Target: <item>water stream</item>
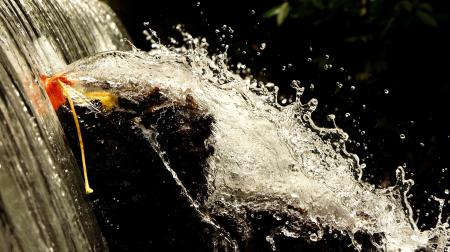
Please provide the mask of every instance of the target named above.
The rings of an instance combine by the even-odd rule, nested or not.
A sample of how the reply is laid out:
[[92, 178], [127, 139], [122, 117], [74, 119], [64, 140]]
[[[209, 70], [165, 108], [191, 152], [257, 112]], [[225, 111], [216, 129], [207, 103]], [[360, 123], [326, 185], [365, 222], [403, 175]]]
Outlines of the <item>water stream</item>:
[[48, 102], [45, 94], [37, 83], [40, 74], [57, 71], [66, 64], [101, 51], [128, 48], [121, 41], [123, 34], [113, 12], [103, 3], [95, 1], [56, 1], [52, 0], [40, 1], [16, 1], [0, 0], [0, 172], [0, 251], [100, 251], [106, 249], [93, 216], [86, 204], [83, 193], [79, 190], [80, 173], [72, 155], [65, 142], [58, 120]]
[[[320, 227], [324, 223], [350, 235], [362, 230], [371, 234], [383, 234], [384, 238], [378, 249], [389, 251], [413, 251], [418, 248], [435, 248], [443, 250], [448, 244], [448, 224], [440, 222], [434, 230], [420, 232], [411, 216], [411, 209], [406, 199], [407, 193], [413, 181], [405, 179], [402, 167], [397, 168], [397, 186], [381, 190], [359, 180], [361, 172], [358, 157], [345, 151], [346, 133], [338, 128], [326, 129], [315, 126], [310, 117], [319, 102], [314, 99], [304, 104], [300, 103], [302, 90], [295, 81], [292, 86], [297, 89], [297, 101], [285, 107], [278, 105], [276, 101], [277, 91], [271, 84], [261, 86], [254, 81], [243, 79], [227, 70], [223, 60], [224, 55], [209, 57], [206, 50], [196, 38], [191, 40], [192, 49], [167, 48], [163, 46], [148, 53], [137, 51], [129, 53], [114, 52], [102, 54], [76, 62], [67, 68], [69, 78], [81, 80], [79, 88], [86, 91], [100, 89], [92, 83], [110, 83], [118, 94], [135, 88], [135, 83], [140, 83], [142, 89], [146, 86], [157, 86], [176, 100], [182, 100], [187, 92], [215, 119], [213, 137], [207, 140], [215, 146], [215, 153], [209, 160], [210, 171], [208, 171], [210, 194], [205, 205], [220, 212], [232, 208], [250, 207], [256, 209], [270, 209], [291, 206], [306, 211], [313, 222], [320, 219], [319, 231], [311, 235], [311, 240], [320, 240], [323, 235]], [[295, 237], [295, 227], [288, 223], [278, 227], [279, 231], [288, 230]], [[221, 201], [221, 207], [216, 206]]]
[[[338, 128], [325, 129], [316, 126], [310, 117], [319, 103], [315, 99], [302, 103], [302, 89], [295, 80], [292, 85], [297, 91], [296, 101], [284, 107], [276, 103], [277, 89], [270, 83], [266, 84], [242, 78], [228, 70], [224, 55], [208, 56], [206, 41], [184, 34], [188, 48], [170, 48], [157, 44], [151, 52], [132, 51], [120, 52], [128, 49], [122, 40], [123, 33], [113, 14], [101, 2], [68, 1], [23, 1], [19, 4], [12, 1], [0, 2], [1, 61], [0, 76], [0, 250], [78, 251], [103, 250], [105, 245], [82, 195], [79, 169], [65, 143], [56, 117], [42, 89], [36, 84], [40, 73], [52, 74], [64, 70], [70, 78], [78, 80], [78, 89], [84, 91], [98, 88], [95, 83], [108, 81], [117, 93], [157, 86], [175, 100], [183, 100], [187, 93], [214, 119], [213, 134], [205, 144], [214, 145], [215, 152], [208, 160], [208, 198], [200, 205], [195, 201], [171, 167], [169, 162], [164, 163], [200, 216], [217, 229], [223, 230], [209, 214], [242, 208], [265, 209], [284, 209], [288, 207], [295, 208], [318, 226], [308, 237], [313, 242], [323, 239], [324, 226], [330, 226], [352, 237], [358, 230], [374, 235], [382, 234], [382, 242], [372, 244], [382, 251], [413, 251], [422, 247], [442, 251], [449, 248], [449, 221], [439, 219], [435, 229], [420, 231], [412, 218], [407, 193], [413, 182], [404, 178], [404, 171], [400, 166], [397, 171], [397, 183], [394, 187], [381, 190], [362, 182], [358, 157], [345, 151], [346, 132]], [[295, 224], [287, 222], [278, 226], [266, 239], [276, 251], [277, 245], [272, 237], [280, 232], [298, 238], [301, 232]], [[353, 241], [356, 248], [364, 250], [357, 242]], [[102, 53], [92, 56], [96, 53], [111, 50], [119, 51]], [[155, 140], [154, 150], [160, 150]]]

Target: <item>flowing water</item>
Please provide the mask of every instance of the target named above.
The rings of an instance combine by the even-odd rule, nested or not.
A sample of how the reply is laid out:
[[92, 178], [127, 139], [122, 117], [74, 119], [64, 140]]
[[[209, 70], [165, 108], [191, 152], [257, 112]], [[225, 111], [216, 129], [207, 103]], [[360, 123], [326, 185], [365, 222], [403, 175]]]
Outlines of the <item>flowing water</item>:
[[80, 173], [73, 157], [64, 140], [62, 131], [57, 118], [48, 103], [46, 95], [37, 84], [40, 74], [58, 71], [66, 64], [101, 51], [127, 48], [121, 40], [123, 34], [114, 14], [105, 4], [95, 1], [56, 1], [52, 0], [38, 1], [29, 0], [17, 1], [0, 0], [0, 7], [0, 241], [0, 251], [81, 251], [104, 250], [105, 246], [93, 216], [86, 204], [83, 193], [79, 190]]
[[[313, 242], [323, 238], [322, 224], [330, 226], [351, 236], [361, 230], [371, 234], [383, 234], [383, 241], [376, 245], [382, 251], [413, 251], [419, 247], [443, 251], [449, 247], [449, 221], [439, 219], [435, 229], [420, 231], [412, 218], [411, 209], [407, 201], [407, 193], [413, 182], [404, 178], [404, 171], [400, 166], [397, 171], [397, 182], [394, 187], [382, 190], [360, 181], [362, 171], [357, 156], [345, 151], [346, 133], [338, 128], [326, 129], [315, 126], [311, 116], [319, 102], [314, 99], [302, 104], [301, 95], [303, 90], [295, 80], [292, 85], [297, 91], [296, 101], [284, 107], [276, 103], [277, 89], [272, 83], [264, 84], [242, 78], [230, 72], [225, 62], [226, 55], [207, 56], [205, 41], [184, 35], [189, 48], [169, 48], [156, 44], [155, 49], [147, 53], [136, 50], [129, 52], [108, 52], [80, 60], [66, 67], [65, 64], [101, 51], [126, 49], [121, 40], [121, 33], [112, 13], [95, 1], [88, 6], [85, 1], [51, 1], [45, 2], [25, 1], [20, 4], [3, 0], [0, 7], [1, 15], [2, 48], [1, 52], [0, 141], [0, 250], [37, 248], [41, 250], [76, 250], [102, 249], [101, 239], [95, 227], [95, 221], [86, 209], [81, 192], [78, 169], [62, 138], [60, 128], [45, 96], [35, 83], [39, 73], [55, 73], [64, 69], [70, 78], [81, 80], [79, 89], [92, 89], [96, 80], [107, 81], [118, 91], [156, 85], [176, 100], [181, 99], [188, 93], [198, 102], [199, 106], [214, 117], [213, 136], [207, 141], [215, 146], [215, 153], [209, 160], [208, 180], [209, 196], [201, 207], [191, 197], [167, 162], [167, 167], [200, 216], [217, 228], [221, 229], [204, 209], [219, 211], [243, 207], [270, 209], [290, 206], [303, 211], [312, 222], [317, 222], [318, 230], [309, 237]], [[292, 223], [286, 223], [273, 232], [282, 232], [298, 238], [298, 231]], [[277, 245], [269, 235], [266, 239], [276, 251]]]
[[[397, 185], [382, 191], [360, 181], [361, 170], [357, 156], [346, 152], [345, 145], [347, 134], [339, 128], [328, 129], [316, 127], [311, 119], [311, 114], [317, 106], [318, 101], [314, 99], [304, 104], [300, 102], [302, 90], [294, 80], [293, 86], [297, 91], [297, 101], [285, 107], [276, 104], [277, 89], [272, 84], [262, 85], [250, 80], [245, 80], [228, 71], [224, 61], [225, 55], [210, 57], [206, 54], [206, 42], [187, 38], [192, 49], [168, 48], [157, 44], [158, 49], [146, 53], [138, 51], [127, 53], [114, 52], [101, 54], [72, 64], [68, 69], [68, 77], [82, 81], [79, 88], [86, 90], [102, 88], [92, 84], [108, 82], [118, 92], [142, 88], [148, 85], [158, 87], [175, 100], [182, 100], [187, 93], [193, 96], [200, 106], [215, 117], [213, 136], [209, 141], [215, 146], [215, 152], [209, 161], [210, 169], [208, 173], [210, 194], [205, 205], [214, 209], [217, 201], [229, 208], [239, 208], [245, 205], [252, 208], [273, 209], [278, 199], [282, 199], [282, 204], [305, 210], [312, 221], [319, 221], [351, 235], [362, 230], [371, 234], [384, 234], [384, 240], [378, 246], [380, 250], [394, 251], [398, 250], [413, 251], [418, 248], [432, 248], [443, 250], [448, 244], [448, 223], [439, 222], [434, 230], [420, 232], [411, 216], [412, 211], [406, 199], [408, 191], [413, 182], [404, 178], [404, 171], [400, 166], [397, 171]], [[288, 231], [295, 237], [295, 229], [290, 223], [280, 227], [279, 232]], [[311, 240], [320, 240], [323, 234], [320, 230], [311, 235]]]

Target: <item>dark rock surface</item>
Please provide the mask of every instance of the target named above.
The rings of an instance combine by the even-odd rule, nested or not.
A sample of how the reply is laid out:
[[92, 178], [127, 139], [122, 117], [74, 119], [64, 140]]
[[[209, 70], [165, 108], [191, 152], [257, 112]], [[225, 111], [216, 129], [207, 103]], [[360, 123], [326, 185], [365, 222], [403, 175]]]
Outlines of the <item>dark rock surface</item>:
[[[209, 224], [205, 223], [195, 211], [171, 175], [166, 169], [162, 159], [149, 142], [156, 132], [158, 141], [183, 183], [193, 197], [201, 201], [206, 194], [206, 184], [203, 171], [206, 159], [214, 149], [204, 145], [204, 141], [211, 133], [209, 128], [213, 118], [196, 109], [187, 96], [186, 104], [169, 105], [164, 106], [164, 99], [155, 92], [153, 97], [150, 96], [140, 104], [134, 104], [125, 99], [119, 99], [119, 109], [110, 112], [96, 113], [85, 107], [76, 107], [80, 120], [85, 147], [90, 181], [94, 190], [93, 194], [88, 196], [92, 199], [95, 212], [111, 251], [175, 251], [183, 251], [187, 248], [191, 250], [206, 251], [212, 250], [212, 240], [215, 235]], [[57, 113], [61, 121], [74, 154], [79, 157], [78, 141], [71, 113], [67, 106], [63, 106]], [[101, 109], [101, 104], [97, 101], [94, 105]], [[142, 125], [150, 132], [143, 132]]]

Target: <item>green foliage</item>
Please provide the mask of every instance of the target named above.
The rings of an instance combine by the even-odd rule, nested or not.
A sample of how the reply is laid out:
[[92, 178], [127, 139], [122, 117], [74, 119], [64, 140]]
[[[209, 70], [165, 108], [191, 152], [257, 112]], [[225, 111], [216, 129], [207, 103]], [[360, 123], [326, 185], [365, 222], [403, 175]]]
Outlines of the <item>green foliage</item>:
[[[386, 26], [380, 30], [384, 33], [393, 25], [392, 20], [397, 20], [396, 25], [408, 25], [413, 21], [418, 20], [428, 27], [438, 27], [438, 22], [434, 16], [433, 8], [429, 1], [423, 0], [404, 0], [396, 3], [390, 0], [362, 0], [358, 1], [352, 0], [290, 0], [276, 6], [265, 12], [263, 16], [265, 18], [276, 17], [276, 22], [280, 27], [287, 18], [306, 20], [314, 19], [318, 16], [323, 16], [327, 13], [333, 16], [337, 13], [345, 14], [347, 16], [361, 17], [363, 22], [368, 22], [372, 24]], [[316, 25], [327, 20], [315, 20]]]
[[282, 25], [285, 20], [288, 16], [289, 15], [290, 7], [289, 2], [284, 2], [283, 4], [276, 6], [264, 13], [263, 17], [265, 18], [269, 18], [273, 16], [276, 16], [276, 21], [278, 26]]
[[[335, 42], [341, 42], [348, 47], [369, 48], [373, 52], [372, 59], [367, 59], [366, 65], [356, 76], [360, 76], [360, 80], [366, 80], [376, 72], [382, 72], [386, 65], [385, 56], [388, 52], [386, 48], [401, 48], [403, 43], [408, 43], [407, 39], [418, 39], [416, 30], [426, 35], [444, 28], [448, 18], [448, 13], [437, 14], [436, 11], [441, 9], [433, 7], [443, 4], [436, 0], [403, 0], [399, 1], [385, 0], [289, 0], [272, 8], [263, 14], [264, 18], [276, 17], [276, 22], [278, 26], [284, 25], [286, 20], [291, 20], [293, 25], [298, 24], [303, 30], [314, 31], [313, 35], [323, 33], [335, 33]], [[400, 34], [408, 34], [408, 38], [404, 36]]]
[[438, 26], [437, 22], [433, 16], [429, 13], [421, 10], [418, 10], [416, 13], [417, 17], [421, 19], [423, 23], [427, 25], [432, 27], [436, 27]]

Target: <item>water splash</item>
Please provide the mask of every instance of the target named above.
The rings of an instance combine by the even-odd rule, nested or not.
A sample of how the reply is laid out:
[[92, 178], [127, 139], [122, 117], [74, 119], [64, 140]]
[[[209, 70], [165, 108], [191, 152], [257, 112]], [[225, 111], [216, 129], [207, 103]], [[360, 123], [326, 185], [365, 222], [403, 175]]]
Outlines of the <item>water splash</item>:
[[[215, 119], [213, 137], [208, 140], [214, 144], [216, 151], [209, 161], [210, 168], [208, 172], [209, 196], [203, 207], [217, 212], [244, 207], [266, 209], [292, 207], [307, 215], [309, 219], [317, 224], [318, 232], [310, 235], [312, 242], [322, 239], [324, 225], [340, 230], [351, 237], [355, 248], [363, 249], [352, 236], [359, 231], [383, 237], [380, 242], [372, 241], [373, 245], [383, 251], [413, 251], [420, 248], [443, 250], [449, 246], [449, 232], [448, 221], [438, 223], [435, 229], [420, 231], [412, 218], [412, 211], [407, 199], [408, 190], [414, 182], [405, 179], [403, 167], [397, 168], [397, 185], [386, 189], [378, 189], [361, 181], [362, 169], [357, 156], [346, 151], [345, 146], [348, 135], [340, 128], [322, 128], [315, 125], [310, 116], [318, 106], [318, 100], [313, 99], [303, 104], [301, 98], [304, 88], [300, 87], [298, 81], [293, 81], [292, 86], [297, 92], [296, 101], [282, 107], [277, 103], [278, 88], [271, 83], [262, 84], [249, 79], [243, 79], [227, 69], [226, 54], [208, 56], [206, 41], [183, 33], [186, 47], [169, 48], [159, 44], [148, 53], [137, 51], [131, 53], [115, 52], [101, 54], [72, 64], [68, 69], [68, 76], [82, 81], [80, 89], [91, 89], [102, 88], [93, 84], [100, 80], [108, 82], [118, 92], [158, 85], [168, 96], [181, 100], [187, 92], [196, 100], [201, 108], [207, 110]], [[273, 234], [265, 238], [272, 248], [276, 250], [276, 243], [272, 236], [277, 232], [290, 233], [294, 238], [300, 231], [293, 224], [287, 223], [275, 229]]]
[[[344, 143], [348, 137], [340, 128], [326, 129], [316, 126], [310, 117], [319, 103], [315, 99], [304, 104], [300, 102], [302, 89], [297, 82], [293, 84], [298, 96], [295, 102], [284, 107], [277, 105], [277, 86], [243, 79], [227, 70], [226, 55], [207, 56], [206, 41], [184, 34], [186, 48], [168, 48], [157, 44], [153, 52], [106, 53], [75, 63], [68, 69], [75, 78], [85, 77], [86, 84], [92, 78], [107, 80], [119, 90], [135, 83], [163, 86], [174, 98], [188, 91], [215, 119], [214, 136], [209, 140], [216, 145], [216, 153], [210, 158], [209, 183], [210, 196], [201, 208], [219, 212], [228, 209], [246, 207], [267, 209], [291, 207], [317, 224], [317, 232], [308, 235], [312, 242], [322, 239], [323, 223], [341, 230], [351, 236], [361, 229], [372, 234], [383, 234], [383, 243], [374, 245], [380, 249], [409, 251], [422, 247], [439, 250], [449, 246], [449, 220], [439, 219], [435, 229], [420, 232], [414, 223], [406, 197], [412, 182], [404, 179], [403, 168], [398, 169], [396, 186], [381, 191], [360, 181], [362, 169], [356, 156], [346, 152]], [[93, 250], [103, 248], [92, 220], [85, 210], [78, 186], [74, 186], [77, 180], [76, 167], [62, 137], [61, 130], [41, 88], [35, 84], [40, 73], [53, 73], [65, 68], [65, 64], [104, 50], [127, 49], [121, 40], [122, 32], [112, 13], [101, 2], [75, 1], [15, 1], [1, 0], [0, 5], [0, 59], [1, 63], [0, 72], [0, 188], [0, 245], [2, 250]], [[272, 248], [276, 249], [275, 233], [281, 233], [291, 237], [300, 237], [300, 230], [290, 222], [274, 229], [266, 238]], [[436, 198], [442, 209], [444, 202]], [[360, 246], [354, 239], [355, 248]]]

